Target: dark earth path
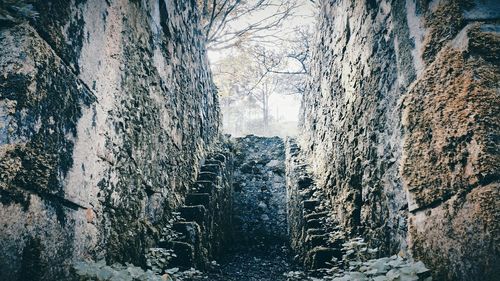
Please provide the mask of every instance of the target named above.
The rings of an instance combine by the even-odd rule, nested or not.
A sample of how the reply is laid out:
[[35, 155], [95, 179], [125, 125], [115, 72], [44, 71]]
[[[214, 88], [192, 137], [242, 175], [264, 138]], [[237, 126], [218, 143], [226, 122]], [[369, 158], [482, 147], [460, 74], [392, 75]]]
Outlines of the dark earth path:
[[239, 249], [231, 251], [216, 269], [204, 276], [205, 280], [220, 281], [240, 281], [244, 280], [253, 281], [283, 281], [287, 280], [283, 273], [289, 272], [293, 268], [288, 249], [284, 246], [276, 245], [250, 249]]

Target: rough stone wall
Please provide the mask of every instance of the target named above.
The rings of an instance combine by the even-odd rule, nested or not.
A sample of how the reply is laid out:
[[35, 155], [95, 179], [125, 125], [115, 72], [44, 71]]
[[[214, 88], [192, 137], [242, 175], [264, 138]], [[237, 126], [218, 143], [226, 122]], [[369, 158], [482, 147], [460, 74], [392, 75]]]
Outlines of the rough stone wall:
[[318, 27], [321, 31], [316, 39], [316, 50], [313, 56], [312, 80], [309, 92], [304, 96], [302, 114], [303, 148], [310, 154], [312, 170], [317, 177], [317, 184], [326, 188], [340, 224], [350, 233], [363, 233], [387, 252], [397, 252], [400, 246], [404, 244], [406, 231], [406, 201], [396, 162], [401, 156], [401, 134], [398, 99], [409, 78], [398, 77], [398, 69], [403, 68], [402, 73], [414, 76], [414, 68], [412, 64], [398, 65], [395, 38], [400, 38], [405, 29], [393, 27], [398, 16], [387, 2], [363, 1], [323, 1]]
[[500, 9], [497, 1], [464, 1], [452, 0], [430, 1], [344, 1], [322, 1], [321, 6], [309, 89], [303, 100], [301, 145], [308, 157], [318, 186], [324, 187], [334, 209], [334, 217], [349, 235], [363, 235], [371, 245], [381, 248], [381, 254], [407, 253], [431, 267], [437, 280], [493, 280], [499, 273], [498, 185], [499, 157], [499, 65], [498, 50]]
[[284, 244], [287, 238], [286, 203], [285, 170], [285, 153], [283, 140], [277, 137], [269, 138], [250, 135], [248, 136], [234, 139], [235, 158], [234, 169], [234, 179], [233, 208], [235, 244], [246, 247], [251, 246], [265, 246], [279, 244]]
[[[200, 161], [218, 137], [219, 121], [218, 104], [207, 63], [203, 39], [198, 26], [196, 10], [192, 1], [106, 1], [90, 0], [54, 1], [30, 1], [38, 17], [29, 17], [6, 5], [1, 4], [0, 23], [0, 235], [0, 280], [41, 280], [64, 279], [68, 265], [74, 260], [85, 258], [105, 258], [109, 261], [133, 262], [144, 266], [144, 250], [159, 240], [159, 230], [167, 221], [171, 211], [180, 205], [187, 190], [195, 181]], [[35, 266], [43, 270], [27, 270]]]
[[166, 270], [173, 267], [205, 269], [209, 263], [224, 254], [225, 248], [232, 244], [232, 220], [233, 166], [233, 156], [230, 146], [226, 143], [224, 149], [209, 155], [203, 162], [195, 184], [186, 197], [185, 204], [178, 209], [179, 216], [172, 225], [173, 237], [167, 235], [159, 245], [162, 249], [172, 250], [177, 255], [170, 261], [166, 261], [160, 256], [152, 257], [148, 266], [155, 271], [155, 261], [160, 270]]
[[500, 83], [500, 25], [494, 30], [490, 24], [471, 23], [466, 26], [455, 39], [436, 54], [436, 58], [424, 71], [421, 78], [414, 83], [405, 100], [403, 123], [405, 127], [404, 150], [401, 170], [405, 186], [408, 190], [408, 204], [411, 213], [408, 236], [413, 255], [433, 265], [440, 279], [495, 280], [500, 274], [500, 201], [499, 184], [500, 168]]
[[332, 264], [332, 260], [340, 261], [345, 253], [342, 250], [342, 245], [345, 241], [345, 236], [332, 217], [332, 208], [330, 202], [325, 199], [325, 190], [317, 186], [311, 176], [309, 167], [304, 158], [300, 148], [294, 139], [287, 139], [286, 144], [286, 175], [287, 197], [287, 211], [288, 229], [290, 245], [295, 254], [297, 259], [308, 269], [331, 268]]

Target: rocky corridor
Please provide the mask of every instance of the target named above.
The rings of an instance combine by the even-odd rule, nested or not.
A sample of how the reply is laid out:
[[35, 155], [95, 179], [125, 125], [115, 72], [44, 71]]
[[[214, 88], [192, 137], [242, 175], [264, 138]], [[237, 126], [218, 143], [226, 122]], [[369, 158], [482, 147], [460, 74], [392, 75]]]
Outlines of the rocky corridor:
[[[0, 281], [201, 281], [499, 281], [500, 269], [500, 0], [87, 0], [0, 0]], [[266, 36], [233, 31], [234, 16], [255, 17], [243, 8], [254, 9], [258, 5], [279, 9], [278, 2], [298, 11], [270, 12], [276, 17], [291, 15], [297, 40], [280, 39], [261, 46], [251, 38], [267, 41], [281, 36], [273, 30]], [[293, 137], [227, 136], [228, 128], [257, 130], [259, 121], [265, 130], [273, 128]], [[301, 92], [296, 127], [286, 115], [285, 91]], [[306, 30], [301, 2], [309, 4], [315, 24]], [[217, 49], [226, 57], [219, 62], [229, 70], [219, 69], [210, 54]], [[209, 34], [225, 29], [235, 40]], [[234, 42], [234, 49], [217, 48], [212, 44]], [[268, 33], [262, 25], [248, 25]], [[216, 3], [227, 12], [215, 12]], [[241, 109], [228, 108], [232, 104], [241, 104]], [[275, 28], [287, 25], [279, 19]], [[300, 72], [289, 67], [302, 65]]]
[[159, 272], [167, 271], [163, 278], [176, 280], [249, 281], [350, 280], [399, 280], [403, 281], [418, 280], [432, 280], [430, 272], [423, 263], [409, 261], [400, 256], [380, 258], [375, 248], [369, 248], [362, 238], [349, 239], [329, 217], [332, 210], [321, 190], [316, 187], [301, 156], [300, 149], [293, 139], [288, 139], [286, 144], [280, 137], [267, 138], [250, 135], [227, 141], [225, 153], [217, 153], [202, 164], [195, 190], [187, 195], [185, 205], [179, 209], [179, 216], [175, 219], [171, 233], [165, 236], [159, 248], [151, 248], [147, 264], [151, 270]]
[[228, 244], [228, 252], [220, 261], [219, 267], [207, 276], [209, 280], [247, 280], [251, 281], [262, 280], [286, 280], [283, 274], [293, 269], [293, 258], [288, 249], [286, 200], [285, 150], [283, 140], [277, 137], [273, 138], [268, 138], [253, 136], [248, 136], [236, 139], [234, 147], [233, 208], [232, 242]]

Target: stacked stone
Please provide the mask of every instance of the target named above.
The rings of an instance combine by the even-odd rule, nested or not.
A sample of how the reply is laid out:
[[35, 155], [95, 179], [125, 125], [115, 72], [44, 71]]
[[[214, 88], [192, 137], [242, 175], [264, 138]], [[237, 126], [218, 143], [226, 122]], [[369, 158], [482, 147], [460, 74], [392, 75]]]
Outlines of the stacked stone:
[[288, 139], [286, 143], [287, 202], [288, 216], [288, 230], [291, 241], [291, 246], [296, 254], [296, 258], [302, 262], [307, 269], [331, 268], [332, 262], [342, 259], [342, 244], [344, 240], [344, 236], [335, 222], [331, 220], [331, 209], [324, 193], [318, 188], [317, 188], [313, 179], [308, 172], [308, 165], [305, 163], [300, 154], [300, 149], [293, 139]]
[[370, 247], [377, 247], [381, 256], [402, 252], [431, 266], [436, 280], [498, 280], [500, 264], [498, 240], [500, 236], [500, 222], [499, 193], [500, 150], [498, 144], [500, 108], [498, 89], [500, 62], [500, 0], [385, 1], [321, 0], [319, 6], [316, 40], [311, 56], [310, 81], [302, 101], [300, 142], [313, 171], [318, 185], [325, 189], [336, 212], [336, 218], [350, 237], [361, 235]]
[[144, 248], [155, 244], [159, 233], [196, 179], [199, 161], [216, 146], [220, 138], [219, 104], [206, 54], [205, 41], [195, 1], [33, 1], [0, 1], [0, 254], [0, 280], [60, 280], [66, 277], [73, 261], [105, 258], [107, 262], [144, 264]]
[[234, 223], [235, 237], [239, 246], [246, 248], [285, 244], [287, 239], [286, 214], [286, 204], [285, 169], [284, 163], [285, 155], [283, 140], [277, 137], [268, 138], [249, 135], [234, 140], [235, 151], [234, 174]]
[[173, 239], [161, 242], [159, 247], [172, 250], [174, 254], [172, 259], [164, 269], [168, 267], [192, 268], [204, 269], [210, 261], [221, 254], [223, 245], [230, 240], [231, 212], [227, 212], [232, 209], [232, 158], [230, 153], [215, 153], [206, 159], [200, 169], [197, 180], [191, 192], [187, 194], [184, 205], [178, 209], [180, 217], [177, 221], [173, 223], [172, 230], [179, 234]]

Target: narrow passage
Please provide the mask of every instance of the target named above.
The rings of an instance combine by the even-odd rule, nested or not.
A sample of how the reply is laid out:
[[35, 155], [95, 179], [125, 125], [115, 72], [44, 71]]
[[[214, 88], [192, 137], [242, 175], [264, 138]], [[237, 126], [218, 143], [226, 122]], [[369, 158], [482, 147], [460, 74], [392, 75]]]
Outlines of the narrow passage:
[[289, 271], [293, 268], [291, 255], [287, 247], [286, 197], [285, 174], [285, 155], [283, 142], [279, 137], [270, 138], [250, 136], [235, 139], [235, 160], [233, 206], [234, 241], [228, 250], [228, 254], [219, 261], [220, 265], [216, 266], [214, 271], [208, 274], [208, 280], [221, 281], [243, 280], [254, 281], [271, 281], [287, 280], [282, 274]]

